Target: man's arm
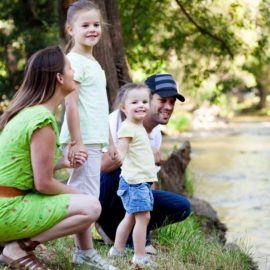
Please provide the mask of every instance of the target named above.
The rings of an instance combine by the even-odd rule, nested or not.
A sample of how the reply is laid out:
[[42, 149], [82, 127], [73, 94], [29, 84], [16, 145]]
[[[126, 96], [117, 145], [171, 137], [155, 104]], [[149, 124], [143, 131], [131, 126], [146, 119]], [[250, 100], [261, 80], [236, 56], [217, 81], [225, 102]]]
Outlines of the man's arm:
[[119, 155], [116, 155], [113, 161], [112, 159], [111, 159], [108, 152], [104, 152], [106, 153], [103, 153], [101, 164], [101, 171], [104, 172], [109, 173], [121, 167], [122, 163], [121, 159], [120, 159]]
[[153, 155], [154, 155], [155, 163], [156, 166], [160, 166], [162, 161], [162, 155], [160, 150], [156, 148], [152, 147]]

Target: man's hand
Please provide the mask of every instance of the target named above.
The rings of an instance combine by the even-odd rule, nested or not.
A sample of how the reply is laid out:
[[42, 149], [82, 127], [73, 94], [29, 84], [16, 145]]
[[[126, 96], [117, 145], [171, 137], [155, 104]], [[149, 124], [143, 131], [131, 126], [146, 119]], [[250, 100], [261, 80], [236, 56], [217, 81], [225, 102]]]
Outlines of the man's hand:
[[114, 161], [115, 160], [116, 160], [119, 155], [117, 150], [114, 144], [115, 143], [111, 143], [108, 148], [108, 152], [110, 159]]
[[153, 155], [154, 155], [155, 163], [157, 166], [160, 166], [162, 162], [162, 156], [160, 150], [156, 148], [152, 147]]
[[121, 167], [122, 163], [121, 159], [119, 154], [117, 154], [114, 160], [111, 159], [108, 152], [104, 153], [103, 153], [101, 165], [101, 171], [104, 172], [109, 173]]

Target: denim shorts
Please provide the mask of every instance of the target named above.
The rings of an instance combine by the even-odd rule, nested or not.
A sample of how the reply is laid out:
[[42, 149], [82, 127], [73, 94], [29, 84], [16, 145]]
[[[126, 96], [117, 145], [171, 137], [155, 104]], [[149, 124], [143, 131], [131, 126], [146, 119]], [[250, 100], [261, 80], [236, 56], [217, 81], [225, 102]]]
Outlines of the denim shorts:
[[128, 184], [122, 176], [120, 178], [119, 185], [117, 193], [118, 196], [120, 196], [124, 207], [127, 213], [131, 214], [133, 213], [147, 211], [152, 211], [153, 209], [153, 205], [154, 201], [152, 192], [150, 184], [146, 182], [137, 184]]

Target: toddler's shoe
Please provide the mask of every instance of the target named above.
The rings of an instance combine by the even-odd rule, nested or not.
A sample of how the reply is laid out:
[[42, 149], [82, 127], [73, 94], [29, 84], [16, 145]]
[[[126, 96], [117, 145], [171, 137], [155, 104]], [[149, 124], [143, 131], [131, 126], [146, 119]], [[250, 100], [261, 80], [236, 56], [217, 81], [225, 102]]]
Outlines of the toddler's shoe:
[[134, 255], [132, 259], [132, 264], [137, 265], [140, 267], [148, 267], [153, 269], [158, 267], [158, 264], [151, 260], [147, 255], [142, 257], [140, 256]]
[[154, 245], [147, 245], [145, 248], [145, 253], [149, 255], [157, 255], [157, 250], [152, 246]]
[[99, 255], [95, 249], [83, 250], [76, 248], [73, 257], [73, 263], [83, 265], [87, 265], [91, 267], [91, 269], [102, 270], [118, 270], [118, 268], [111, 265], [104, 259]]
[[123, 257], [127, 254], [123, 251], [121, 251], [117, 250], [114, 246], [112, 246], [109, 251], [108, 253], [108, 257]]

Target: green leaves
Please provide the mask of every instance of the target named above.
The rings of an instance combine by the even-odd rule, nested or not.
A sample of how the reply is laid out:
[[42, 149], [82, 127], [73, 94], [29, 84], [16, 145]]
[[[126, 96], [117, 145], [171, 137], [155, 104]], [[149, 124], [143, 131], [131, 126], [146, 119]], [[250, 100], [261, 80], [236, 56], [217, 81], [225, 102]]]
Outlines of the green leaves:
[[[154, 1], [120, 0], [119, 4], [126, 52], [132, 70], [142, 70], [146, 76], [154, 72], [171, 72], [175, 74], [181, 74], [181, 85], [185, 92], [192, 95], [201, 90], [207, 80], [211, 80], [217, 85], [212, 89], [221, 89], [211, 95], [217, 97], [227, 91], [231, 91], [233, 87], [242, 86], [244, 79], [239, 75], [244, 68], [243, 64], [248, 61], [251, 55], [256, 58], [262, 55], [266, 56], [265, 52], [268, 45], [270, 20], [269, 12], [270, 4], [269, 0], [247, 2], [239, 0], [226, 1], [220, 0], [178, 0], [170, 1], [166, 0]], [[238, 57], [245, 59], [239, 63]], [[229, 80], [223, 78], [234, 78]]]
[[57, 1], [39, 0], [34, 1], [2, 0], [0, 4], [1, 11], [0, 20], [1, 31], [0, 32], [0, 40], [1, 44], [0, 49], [0, 96], [5, 93], [9, 99], [14, 93], [21, 81], [24, 65], [27, 58], [34, 52], [49, 45], [59, 44], [58, 31]]

